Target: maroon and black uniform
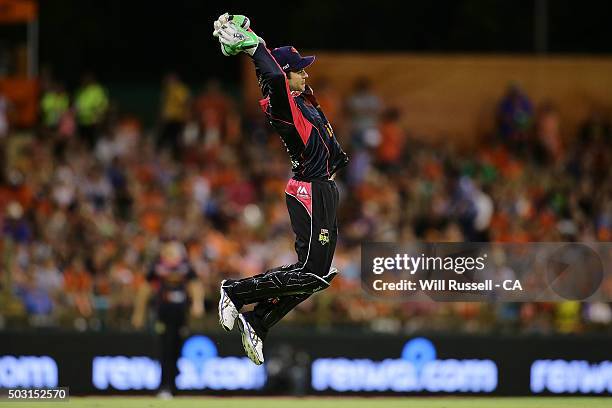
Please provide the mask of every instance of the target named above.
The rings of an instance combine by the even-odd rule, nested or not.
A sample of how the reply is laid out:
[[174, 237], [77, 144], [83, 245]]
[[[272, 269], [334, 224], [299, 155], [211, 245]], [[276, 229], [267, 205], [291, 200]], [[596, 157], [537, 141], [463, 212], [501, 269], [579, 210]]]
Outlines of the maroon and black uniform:
[[348, 163], [348, 158], [341, 148], [329, 123], [309, 87], [302, 93], [290, 91], [286, 76], [269, 50], [263, 44], [259, 44], [253, 56], [256, 72], [264, 98], [259, 102], [270, 123], [279, 134], [287, 149], [291, 162], [294, 175], [285, 188], [286, 202], [296, 240], [295, 244], [298, 260], [295, 264], [282, 266], [253, 277], [235, 281], [227, 280], [223, 287], [239, 310], [244, 304], [257, 303], [255, 309], [244, 316], [263, 339], [270, 328], [299, 303], [315, 292], [327, 288], [334, 276], [330, 269], [335, 249], [337, 234], [336, 212], [339, 198], [336, 184], [331, 178], [334, 173]]
[[158, 258], [151, 266], [146, 277], [147, 281], [151, 284], [156, 292], [157, 319], [158, 323], [157, 328], [160, 338], [160, 357], [162, 372], [160, 388], [170, 391], [174, 394], [176, 392], [175, 379], [178, 371], [176, 364], [179, 357], [181, 344], [181, 330], [186, 323], [186, 318], [190, 303], [187, 290], [188, 283], [197, 277], [191, 265], [186, 258], [175, 264], [169, 264]]

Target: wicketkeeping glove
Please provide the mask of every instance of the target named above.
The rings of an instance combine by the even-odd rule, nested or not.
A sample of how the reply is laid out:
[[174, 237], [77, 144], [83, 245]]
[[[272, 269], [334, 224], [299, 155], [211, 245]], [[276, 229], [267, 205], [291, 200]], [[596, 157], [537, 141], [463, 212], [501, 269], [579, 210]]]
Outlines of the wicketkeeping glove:
[[[213, 23], [214, 27], [213, 36], [219, 39], [219, 31], [222, 27], [227, 25], [230, 20], [230, 16], [228, 13], [224, 13]], [[222, 53], [226, 56], [230, 56], [237, 55], [240, 51], [234, 49], [233, 47], [220, 43]], [[245, 26], [247, 29], [250, 23], [247, 18]]]
[[221, 44], [221, 51], [226, 56], [231, 56], [236, 55], [241, 52], [246, 52], [252, 56], [259, 42], [264, 42], [249, 28], [250, 22], [247, 16], [239, 15], [232, 15], [225, 13], [214, 22], [214, 27], [213, 36], [217, 37]]

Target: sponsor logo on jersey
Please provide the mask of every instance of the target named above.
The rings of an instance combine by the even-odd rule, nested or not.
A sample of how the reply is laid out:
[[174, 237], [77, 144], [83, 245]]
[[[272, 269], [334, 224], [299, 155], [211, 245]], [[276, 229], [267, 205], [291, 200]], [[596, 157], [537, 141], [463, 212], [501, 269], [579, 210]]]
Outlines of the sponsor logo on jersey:
[[299, 186], [297, 190], [297, 196], [302, 197], [306, 197], [306, 198], [310, 197], [310, 196], [307, 189], [303, 186]]
[[323, 245], [324, 245], [328, 244], [330, 239], [329, 236], [329, 231], [326, 229], [321, 229], [319, 236], [319, 242]]

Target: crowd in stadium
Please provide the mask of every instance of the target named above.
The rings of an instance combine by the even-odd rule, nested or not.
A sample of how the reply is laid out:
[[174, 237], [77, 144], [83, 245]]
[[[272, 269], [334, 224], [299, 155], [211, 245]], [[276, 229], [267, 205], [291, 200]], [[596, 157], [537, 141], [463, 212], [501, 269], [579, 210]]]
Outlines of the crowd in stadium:
[[[226, 277], [244, 277], [260, 273], [269, 267], [296, 261], [283, 192], [291, 168], [283, 145], [261, 114], [250, 116], [212, 80], [197, 94], [172, 73], [164, 81], [157, 128], [145, 129], [138, 118], [115, 110], [108, 90], [90, 75], [74, 95], [69, 95], [59, 83], [45, 83], [40, 101], [40, 120], [32, 138], [10, 134], [1, 139], [0, 206], [2, 233], [2, 273], [0, 283], [0, 326], [70, 327], [81, 330], [130, 329], [134, 295], [164, 241], [180, 242], [206, 290], [204, 327], [216, 327], [216, 306], [219, 282]], [[352, 162], [336, 179], [341, 190], [340, 237], [334, 263], [342, 272], [331, 288], [302, 303], [284, 324], [347, 325], [389, 332], [427, 330], [484, 332], [491, 331], [560, 333], [611, 330], [612, 310], [610, 303], [429, 303], [376, 301], [364, 296], [360, 284], [360, 243], [364, 241], [513, 242], [550, 241], [612, 241], [612, 131], [608, 117], [597, 111], [585, 119], [578, 134], [562, 139], [561, 118], [553, 104], [529, 100], [528, 91], [513, 83], [499, 102], [497, 124], [476, 148], [462, 153], [451, 144], [429, 145], [402, 127], [401, 110], [387, 106], [366, 80], [359, 80], [350, 95], [340, 95], [327, 83], [314, 88]], [[612, 282], [604, 282], [604, 289], [612, 293]]]

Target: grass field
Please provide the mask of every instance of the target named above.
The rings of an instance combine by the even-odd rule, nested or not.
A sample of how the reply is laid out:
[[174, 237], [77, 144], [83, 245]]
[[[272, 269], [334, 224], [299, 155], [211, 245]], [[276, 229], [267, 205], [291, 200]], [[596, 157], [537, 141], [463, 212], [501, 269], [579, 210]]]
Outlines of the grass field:
[[398, 398], [305, 398], [301, 399], [291, 398], [225, 398], [203, 397], [181, 397], [170, 400], [162, 400], [150, 397], [93, 397], [81, 398], [73, 397], [67, 402], [38, 402], [34, 403], [22, 402], [4, 402], [0, 404], [0, 408], [22, 408], [29, 407], [42, 408], [46, 407], [53, 408], [69, 407], [76, 408], [227, 408], [362, 408], [494, 408], [612, 408], [612, 398], [564, 398], [542, 397], [492, 398], [467, 398], [459, 397], [425, 398], [410, 397]]

